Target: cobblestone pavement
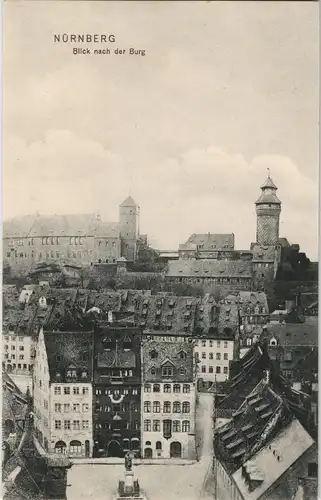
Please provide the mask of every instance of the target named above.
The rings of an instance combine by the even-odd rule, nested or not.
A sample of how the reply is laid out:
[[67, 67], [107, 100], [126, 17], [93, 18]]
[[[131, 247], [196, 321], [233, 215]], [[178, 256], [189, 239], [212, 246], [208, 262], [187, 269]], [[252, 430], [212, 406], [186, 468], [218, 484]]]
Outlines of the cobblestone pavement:
[[[133, 469], [148, 500], [207, 500], [211, 498], [212, 433], [212, 424], [213, 400], [211, 394], [200, 394], [197, 416], [198, 428], [197, 432], [201, 445], [201, 457], [199, 462], [189, 465], [136, 465]], [[111, 465], [95, 463], [96, 464], [76, 464], [70, 471], [68, 477], [69, 486], [67, 490], [67, 500], [81, 500], [85, 499], [106, 500], [112, 500], [116, 492], [118, 481], [124, 478], [124, 465]]]

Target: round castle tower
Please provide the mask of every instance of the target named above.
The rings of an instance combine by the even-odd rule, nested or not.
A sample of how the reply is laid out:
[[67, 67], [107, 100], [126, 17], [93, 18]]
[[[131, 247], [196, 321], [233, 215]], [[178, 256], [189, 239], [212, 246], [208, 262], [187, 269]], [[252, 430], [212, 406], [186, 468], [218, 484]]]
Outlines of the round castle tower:
[[256, 203], [257, 225], [256, 242], [261, 245], [276, 245], [279, 238], [279, 221], [281, 210], [281, 203], [276, 194], [277, 188], [269, 174], [265, 182], [261, 187], [262, 192]]

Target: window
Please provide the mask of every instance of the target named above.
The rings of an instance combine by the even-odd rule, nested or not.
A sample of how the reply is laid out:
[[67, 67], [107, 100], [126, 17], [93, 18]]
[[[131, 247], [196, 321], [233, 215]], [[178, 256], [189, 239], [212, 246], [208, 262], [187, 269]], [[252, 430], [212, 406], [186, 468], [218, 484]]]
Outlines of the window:
[[184, 384], [183, 387], [183, 393], [190, 393], [190, 385], [188, 384]]
[[21, 351], [24, 351], [24, 346], [19, 346], [19, 350]]
[[160, 392], [160, 384], [154, 384], [153, 387], [153, 392]]
[[219, 373], [217, 374], [221, 373], [221, 368], [222, 367], [218, 366], [216, 368], [216, 373]]
[[180, 421], [178, 420], [174, 420], [173, 423], [173, 432], [181, 432], [181, 428]]
[[209, 373], [213, 373], [213, 366], [209, 366]]
[[80, 430], [80, 421], [78, 420], [74, 420], [73, 423], [73, 430]]
[[188, 402], [183, 402], [182, 407], [182, 412], [185, 413], [189, 413], [190, 411], [190, 403]]
[[80, 404], [78, 403], [74, 403], [73, 406], [73, 412], [75, 412], [79, 413], [80, 411]]
[[85, 379], [88, 377], [87, 371], [83, 370], [81, 376], [84, 380]]
[[69, 446], [70, 454], [73, 455], [77, 455], [82, 454], [82, 446], [80, 442], [75, 440], [74, 440], [70, 442], [70, 448]]
[[64, 428], [65, 430], [69, 430], [71, 429], [70, 420], [65, 420], [64, 423]]
[[206, 340], [202, 340], [202, 347], [206, 347]]
[[24, 355], [19, 355], [19, 360], [23, 360], [24, 359]]
[[55, 412], [56, 412], [60, 413], [61, 411], [61, 404], [59, 403], [55, 403], [54, 408], [55, 408]]
[[163, 412], [166, 413], [170, 413], [171, 411], [171, 403], [169, 401], [165, 401], [163, 407]]
[[75, 395], [79, 395], [80, 393], [79, 387], [73, 387], [73, 394]]
[[223, 367], [223, 372], [224, 374], [228, 374], [228, 367], [224, 366], [226, 367]]
[[84, 412], [88, 412], [89, 410], [89, 405], [87, 404], [83, 404], [82, 407], [82, 411]]
[[145, 392], [151, 392], [151, 385], [149, 384], [145, 384], [144, 389]]
[[216, 353], [216, 360], [221, 360], [221, 353]]
[[151, 402], [147, 401], [145, 401], [144, 404], [144, 412], [146, 413], [150, 413], [151, 411]]
[[166, 365], [162, 367], [162, 376], [165, 377], [169, 377], [173, 376], [173, 367], [170, 365]]
[[159, 432], [160, 430], [160, 420], [153, 420], [153, 431], [155, 432]]
[[11, 350], [15, 350], [15, 346], [13, 344], [11, 347]]
[[57, 386], [55, 386], [54, 389], [54, 394], [57, 395], [61, 395], [61, 387]]
[[55, 429], [57, 430], [61, 430], [61, 420], [55, 420]]
[[64, 406], [64, 412], [68, 413], [69, 411], [70, 413], [70, 405], [69, 403], [65, 403]]
[[213, 360], [213, 353], [209, 353], [209, 359], [212, 360]]
[[183, 421], [182, 424], [182, 432], [190, 432], [190, 422], [188, 421]]
[[316, 478], [318, 474], [318, 468], [317, 463], [308, 463], [308, 477], [312, 477]]
[[221, 341], [219, 340], [217, 340], [217, 348], [220, 348], [221, 346]]
[[155, 375], [156, 374], [156, 370], [155, 367], [151, 367], [151, 375]]
[[158, 401], [154, 401], [153, 404], [153, 412], [156, 413], [160, 413], [160, 402]]
[[224, 353], [224, 360], [228, 360], [228, 353]]
[[151, 431], [151, 420], [144, 420], [144, 431]]
[[15, 355], [13, 353], [11, 356], [12, 361], [13, 360], [15, 359]]
[[179, 358], [182, 359], [186, 359], [186, 355], [185, 351], [181, 351], [179, 354]]
[[164, 392], [169, 393], [171, 392], [171, 385], [169, 384], [165, 384], [164, 387]]
[[206, 359], [206, 353], [204, 352], [202, 352], [202, 359]]
[[173, 404], [173, 413], [180, 413], [181, 411], [181, 403], [179, 401], [175, 401]]
[[89, 427], [89, 422], [88, 420], [84, 420], [82, 423], [82, 429], [88, 429]]
[[209, 342], [209, 346], [212, 347], [213, 347], [213, 342], [211, 339]]
[[64, 394], [66, 395], [70, 395], [70, 387], [64, 387]]
[[204, 365], [202, 365], [201, 370], [202, 373], [206, 373], [206, 366]]
[[162, 450], [162, 445], [161, 441], [157, 441], [156, 444], [156, 450]]
[[228, 346], [228, 341], [224, 341], [224, 348], [227, 348]]
[[82, 392], [82, 394], [88, 396], [89, 392], [89, 391], [88, 387], [83, 387]]
[[180, 384], [174, 384], [173, 388], [173, 392], [176, 393], [180, 393]]

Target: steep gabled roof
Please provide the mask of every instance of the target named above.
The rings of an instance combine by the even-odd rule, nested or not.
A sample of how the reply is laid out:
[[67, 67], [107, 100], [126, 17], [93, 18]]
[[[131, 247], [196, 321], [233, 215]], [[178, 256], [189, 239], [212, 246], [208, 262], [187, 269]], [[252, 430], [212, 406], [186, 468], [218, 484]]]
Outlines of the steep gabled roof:
[[138, 207], [138, 206], [131, 196], [129, 196], [119, 205], [122, 207]]

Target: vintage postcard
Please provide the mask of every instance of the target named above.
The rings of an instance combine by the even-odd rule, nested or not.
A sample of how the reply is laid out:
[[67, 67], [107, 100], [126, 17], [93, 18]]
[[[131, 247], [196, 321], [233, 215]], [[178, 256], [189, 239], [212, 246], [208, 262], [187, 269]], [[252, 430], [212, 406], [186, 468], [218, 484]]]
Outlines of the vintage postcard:
[[319, 27], [317, 2], [283, 2], [39, 1], [8, 0], [4, 2], [3, 72], [2, 383], [2, 487], [4, 500], [317, 500], [318, 466], [318, 247]]

